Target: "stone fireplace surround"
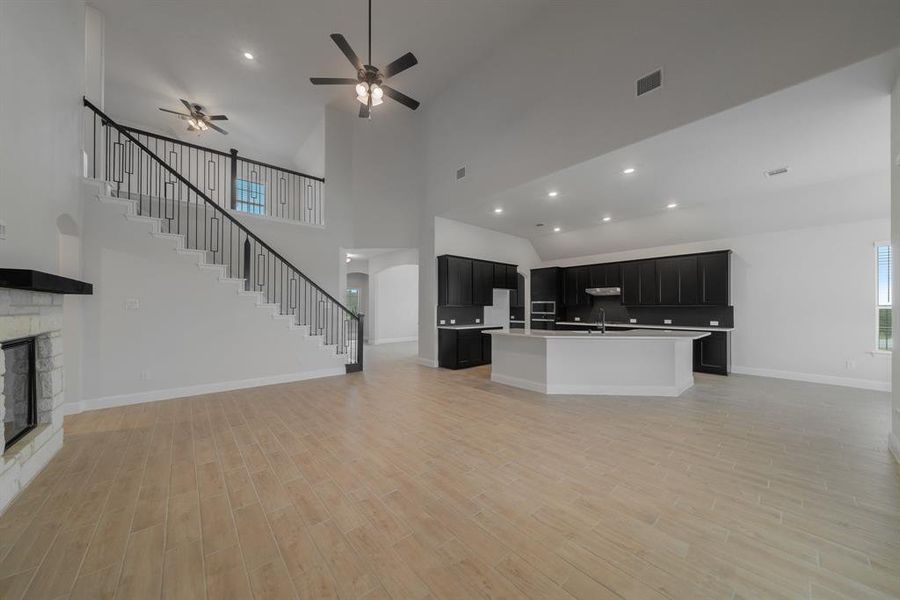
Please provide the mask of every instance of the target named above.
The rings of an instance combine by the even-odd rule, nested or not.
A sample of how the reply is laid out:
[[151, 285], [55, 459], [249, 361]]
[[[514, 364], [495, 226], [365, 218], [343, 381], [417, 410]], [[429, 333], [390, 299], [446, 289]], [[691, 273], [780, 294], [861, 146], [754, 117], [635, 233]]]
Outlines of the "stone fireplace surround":
[[[15, 497], [48, 463], [63, 445], [63, 417], [61, 406], [64, 400], [63, 350], [62, 328], [63, 318], [62, 295], [36, 291], [0, 288], [0, 342], [31, 337], [35, 338], [37, 426], [0, 455], [0, 514], [4, 511]], [[3, 352], [0, 352], [0, 423], [4, 418], [3, 385], [5, 369]], [[0, 426], [0, 450], [5, 446], [4, 434]]]

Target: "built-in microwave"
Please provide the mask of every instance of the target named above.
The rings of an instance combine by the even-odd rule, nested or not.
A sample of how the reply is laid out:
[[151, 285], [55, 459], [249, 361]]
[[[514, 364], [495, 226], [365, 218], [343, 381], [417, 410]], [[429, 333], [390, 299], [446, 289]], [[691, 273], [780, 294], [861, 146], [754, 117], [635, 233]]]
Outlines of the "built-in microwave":
[[556, 305], [555, 301], [532, 301], [531, 306], [531, 315], [549, 315], [556, 316]]

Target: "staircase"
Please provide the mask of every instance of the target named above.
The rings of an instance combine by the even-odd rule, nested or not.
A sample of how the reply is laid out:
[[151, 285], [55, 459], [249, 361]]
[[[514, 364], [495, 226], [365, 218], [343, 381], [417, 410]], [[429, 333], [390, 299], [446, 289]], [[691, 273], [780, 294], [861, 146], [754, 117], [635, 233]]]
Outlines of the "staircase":
[[224, 288], [253, 300], [257, 308], [268, 312], [304, 340], [300, 343], [321, 345], [321, 351], [343, 363], [347, 373], [363, 370], [362, 320], [304, 274], [232, 215], [228, 208], [238, 207], [247, 212], [292, 220], [315, 226], [322, 226], [322, 180], [237, 156], [233, 149], [230, 155], [119, 125], [84, 98], [92, 137], [86, 143], [91, 177], [98, 182], [100, 201], [118, 208], [128, 221], [144, 224], [152, 236], [171, 245], [178, 254], [195, 259], [200, 270], [212, 272]]

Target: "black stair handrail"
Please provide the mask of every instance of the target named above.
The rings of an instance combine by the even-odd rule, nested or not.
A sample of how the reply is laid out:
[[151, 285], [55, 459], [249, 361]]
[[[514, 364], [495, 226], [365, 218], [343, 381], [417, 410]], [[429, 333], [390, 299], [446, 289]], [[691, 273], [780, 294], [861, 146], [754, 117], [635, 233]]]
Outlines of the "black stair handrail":
[[239, 155], [241, 160], [250, 163], [275, 170], [285, 172], [300, 177], [325, 183], [325, 178], [307, 174], [302, 172], [270, 164], [259, 160], [248, 158], [232, 148], [232, 152], [228, 152], [201, 145], [188, 142], [175, 138], [157, 133], [151, 132], [134, 127], [121, 124], [121, 128], [135, 134], [142, 135], [151, 138], [156, 138], [173, 144], [182, 145], [197, 150], [219, 155], [224, 157], [229, 158], [233, 155]]
[[[349, 317], [359, 323], [361, 318], [354, 313], [308, 277], [299, 269], [270, 246], [188, 180], [159, 157], [130, 133], [127, 128], [118, 124], [105, 114], [85, 97], [83, 97], [84, 106], [90, 109], [102, 119], [105, 124], [112, 127], [151, 157], [168, 172], [201, 198], [209, 206], [220, 214], [236, 227], [282, 262], [337, 306]], [[359, 353], [361, 356], [362, 340], [358, 340]]]

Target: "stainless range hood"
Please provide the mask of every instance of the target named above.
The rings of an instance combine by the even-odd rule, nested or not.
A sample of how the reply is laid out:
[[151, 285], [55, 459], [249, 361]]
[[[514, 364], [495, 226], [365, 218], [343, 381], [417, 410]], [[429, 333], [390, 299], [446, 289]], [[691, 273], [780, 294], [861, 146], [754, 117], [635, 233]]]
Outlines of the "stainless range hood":
[[595, 288], [588, 288], [584, 291], [588, 294], [592, 296], [621, 296], [621, 287], [597, 287]]

